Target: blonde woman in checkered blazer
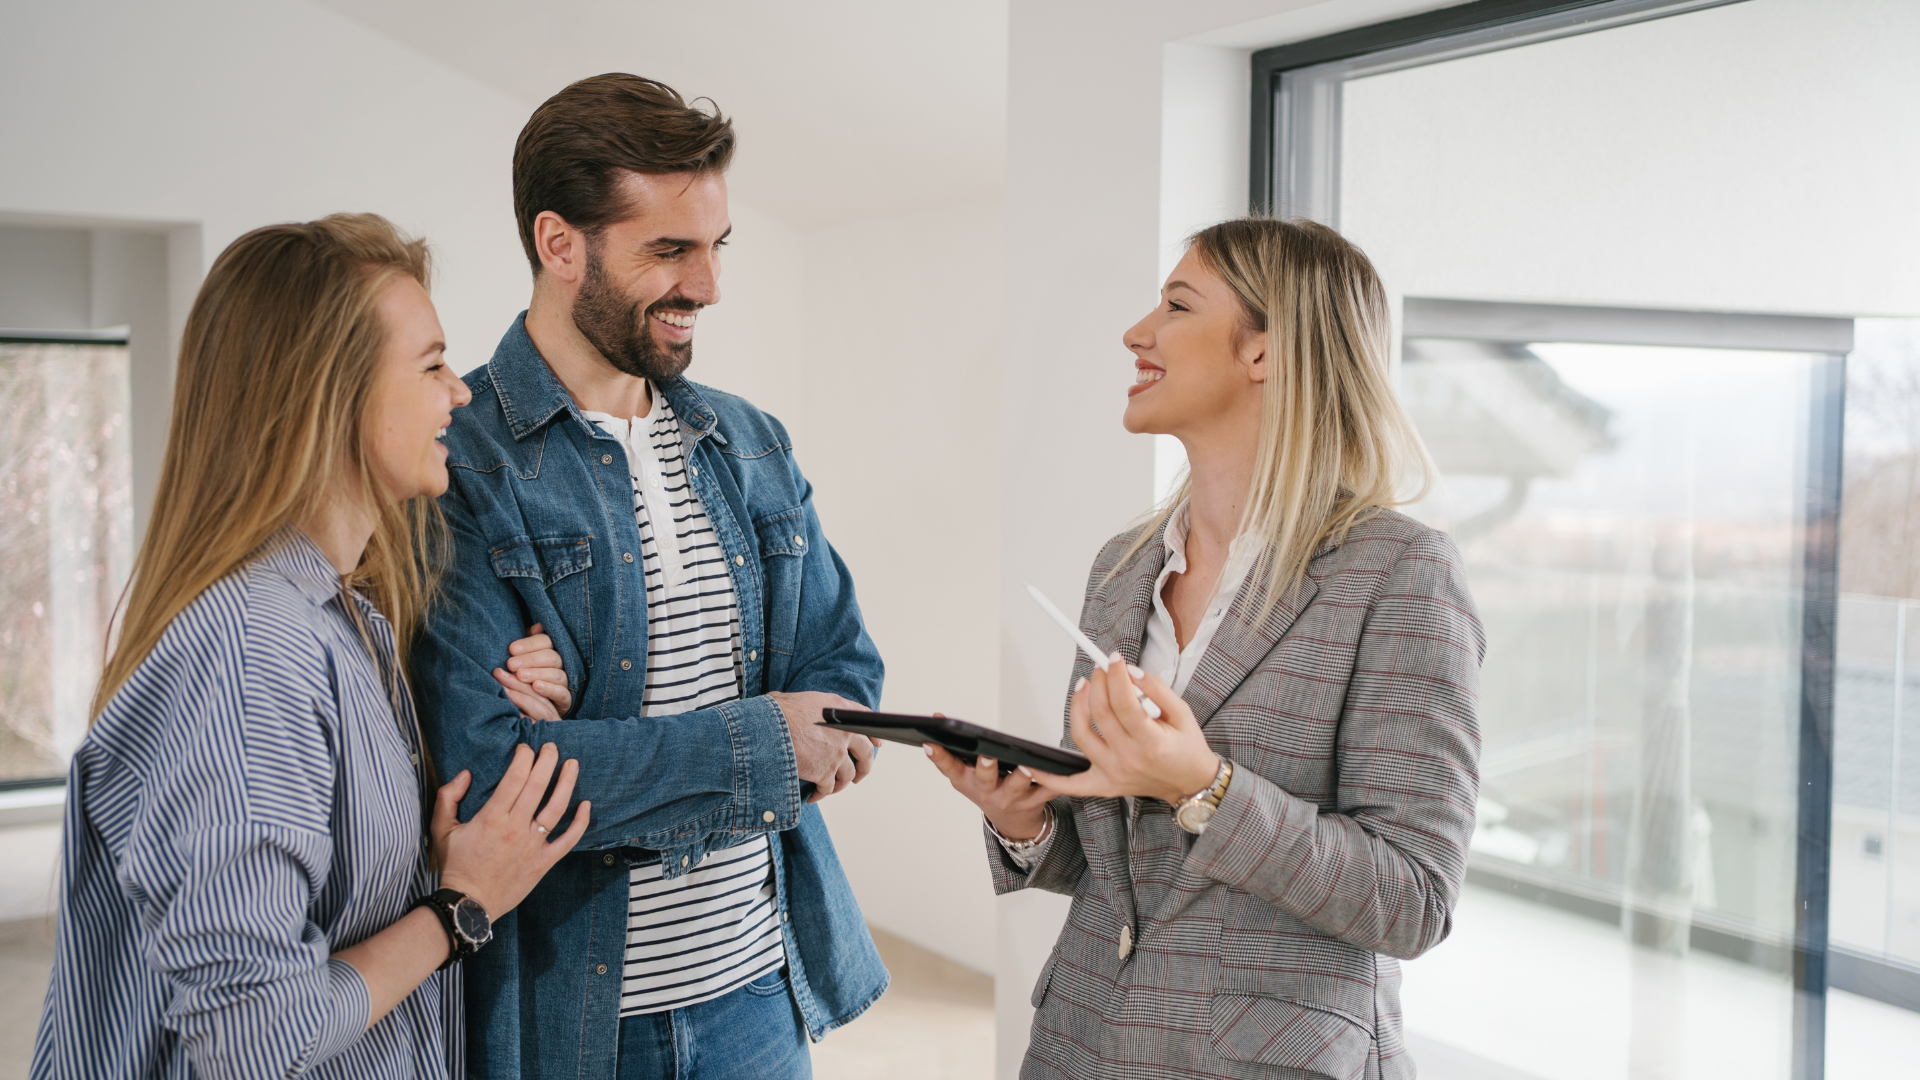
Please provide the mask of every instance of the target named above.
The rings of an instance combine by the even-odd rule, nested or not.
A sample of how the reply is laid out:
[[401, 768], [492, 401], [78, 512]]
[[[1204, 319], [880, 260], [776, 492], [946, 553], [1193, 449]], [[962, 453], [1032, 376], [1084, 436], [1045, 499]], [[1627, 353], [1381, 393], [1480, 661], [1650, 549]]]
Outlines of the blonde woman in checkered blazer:
[[[1003, 780], [991, 758], [969, 767], [938, 749], [929, 753], [958, 790], [983, 808], [996, 891], [1039, 888], [1073, 896], [1071, 915], [1032, 994], [1036, 1012], [1022, 1078], [1412, 1078], [1416, 1071], [1402, 1044], [1397, 958], [1416, 957], [1446, 938], [1465, 869], [1478, 783], [1477, 679], [1485, 641], [1450, 538], [1389, 509], [1431, 466], [1388, 381], [1388, 304], [1367, 257], [1332, 230], [1310, 222], [1258, 218], [1226, 222], [1198, 233], [1162, 290], [1162, 303], [1124, 336], [1137, 365], [1123, 420], [1128, 431], [1180, 437], [1190, 474], [1148, 522], [1111, 540], [1093, 562], [1079, 624], [1115, 661], [1102, 671], [1081, 659], [1073, 672], [1065, 741], [1092, 759], [1092, 769], [1068, 778], [1016, 771]], [[1136, 686], [1159, 707], [1156, 720], [1137, 702]]]

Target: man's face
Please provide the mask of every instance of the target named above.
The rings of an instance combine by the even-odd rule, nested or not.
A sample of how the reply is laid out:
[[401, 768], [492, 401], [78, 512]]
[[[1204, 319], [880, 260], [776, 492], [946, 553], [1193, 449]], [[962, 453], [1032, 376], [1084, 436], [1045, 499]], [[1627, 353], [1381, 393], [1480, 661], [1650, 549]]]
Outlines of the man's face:
[[629, 375], [656, 380], [679, 376], [691, 363], [694, 326], [699, 310], [719, 300], [720, 252], [730, 231], [725, 178], [718, 173], [625, 174], [621, 184], [631, 216], [586, 238], [587, 260], [584, 276], [574, 298], [572, 316], [578, 331], [615, 367]]

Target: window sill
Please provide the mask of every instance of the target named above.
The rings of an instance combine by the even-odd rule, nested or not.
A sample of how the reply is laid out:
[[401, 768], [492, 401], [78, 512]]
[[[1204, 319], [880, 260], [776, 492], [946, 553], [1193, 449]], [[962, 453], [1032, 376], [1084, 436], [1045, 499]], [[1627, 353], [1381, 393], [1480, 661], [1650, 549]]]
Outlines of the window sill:
[[64, 784], [0, 790], [0, 828], [41, 824], [59, 821], [62, 816], [66, 790]]

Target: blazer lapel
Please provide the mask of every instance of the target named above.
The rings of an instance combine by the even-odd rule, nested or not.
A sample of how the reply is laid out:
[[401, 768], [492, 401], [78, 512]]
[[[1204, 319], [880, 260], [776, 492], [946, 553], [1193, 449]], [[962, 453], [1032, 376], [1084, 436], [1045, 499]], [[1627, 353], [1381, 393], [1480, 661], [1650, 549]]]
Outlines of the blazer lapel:
[[[1137, 664], [1141, 655], [1145, 628], [1152, 611], [1154, 586], [1165, 563], [1165, 547], [1160, 533], [1133, 560], [1097, 590], [1082, 614], [1082, 628], [1108, 655], [1118, 650], [1129, 664]], [[1083, 800], [1080, 827], [1082, 843], [1095, 874], [1113, 883], [1112, 896], [1123, 924], [1130, 926], [1135, 922], [1136, 900], [1130, 873], [1125, 802], [1121, 798]], [[1091, 663], [1081, 656], [1075, 666], [1076, 680], [1091, 671]]]
[[[1263, 618], [1256, 619], [1269, 594], [1268, 582], [1256, 566], [1248, 575], [1197, 665], [1183, 696], [1203, 729], [1219, 707], [1276, 647], [1318, 591], [1311, 561], [1303, 578], [1284, 591]], [[1333, 550], [1338, 544], [1330, 539], [1315, 550], [1313, 561]]]

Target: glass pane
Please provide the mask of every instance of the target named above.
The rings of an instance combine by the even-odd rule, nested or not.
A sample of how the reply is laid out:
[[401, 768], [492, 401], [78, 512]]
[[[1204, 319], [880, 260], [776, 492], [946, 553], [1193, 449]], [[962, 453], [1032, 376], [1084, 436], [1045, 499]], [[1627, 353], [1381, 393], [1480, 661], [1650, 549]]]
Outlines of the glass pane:
[[[1546, 1080], [1638, 1076], [1785, 1076], [1793, 995], [1785, 946], [1792, 936], [1808, 418], [1815, 371], [1838, 360], [1817, 354], [1582, 344], [1409, 339], [1404, 345], [1402, 392], [1443, 476], [1434, 493], [1411, 512], [1455, 535], [1490, 639], [1482, 684], [1482, 803], [1455, 939], [1408, 967], [1406, 1017], [1415, 1035]], [[1557, 975], [1542, 983], [1542, 958]]]
[[1832, 941], [1836, 947], [1911, 970], [1920, 985], [1920, 323], [1912, 320], [1858, 320], [1855, 352], [1849, 357], [1840, 572], [1841, 598], [1836, 683]]
[[110, 614], [130, 571], [132, 556], [131, 461], [128, 438], [128, 354], [125, 346], [0, 344], [0, 395], [9, 405], [0, 416], [0, 781], [64, 775], [68, 757], [85, 733]]

